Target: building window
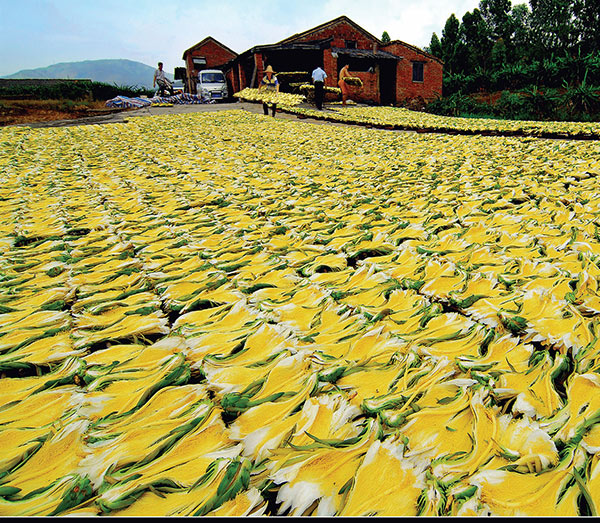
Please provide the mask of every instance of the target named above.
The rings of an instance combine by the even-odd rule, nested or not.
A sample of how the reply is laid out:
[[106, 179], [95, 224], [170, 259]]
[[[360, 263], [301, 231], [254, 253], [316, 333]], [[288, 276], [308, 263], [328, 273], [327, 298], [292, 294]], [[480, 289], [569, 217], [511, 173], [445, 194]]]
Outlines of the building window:
[[412, 73], [412, 81], [415, 82], [423, 82], [424, 80], [424, 63], [422, 62], [413, 62], [412, 66], [413, 68]]
[[356, 49], [357, 42], [353, 40], [346, 40], [345, 43], [346, 48], [351, 49]]

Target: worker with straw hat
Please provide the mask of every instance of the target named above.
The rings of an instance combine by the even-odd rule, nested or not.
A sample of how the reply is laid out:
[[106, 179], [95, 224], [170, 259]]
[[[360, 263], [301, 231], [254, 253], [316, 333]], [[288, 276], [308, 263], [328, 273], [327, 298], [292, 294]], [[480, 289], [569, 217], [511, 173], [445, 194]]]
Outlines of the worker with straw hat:
[[[269, 65], [266, 69], [260, 85], [259, 90], [265, 90], [268, 92], [279, 92], [279, 83], [271, 65]], [[263, 110], [265, 115], [268, 115], [268, 108], [269, 104], [267, 102], [263, 102]], [[276, 102], [271, 103], [272, 115], [274, 118], [276, 111]]]

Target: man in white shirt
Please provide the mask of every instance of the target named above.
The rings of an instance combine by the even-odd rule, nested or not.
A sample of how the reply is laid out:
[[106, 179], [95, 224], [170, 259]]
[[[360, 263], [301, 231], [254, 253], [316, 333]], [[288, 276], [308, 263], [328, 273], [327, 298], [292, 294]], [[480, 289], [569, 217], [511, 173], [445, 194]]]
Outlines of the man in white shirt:
[[156, 69], [154, 76], [153, 85], [153, 89], [158, 83], [159, 91], [159, 96], [164, 96], [165, 90], [169, 92], [172, 97], [174, 93], [172, 86], [170, 82], [167, 78], [165, 73], [163, 69], [163, 63], [158, 61], [158, 69]]
[[315, 102], [318, 109], [321, 110], [323, 101], [324, 93], [324, 82], [327, 77], [327, 75], [323, 69], [319, 66], [313, 70], [312, 75], [312, 79], [315, 89]]

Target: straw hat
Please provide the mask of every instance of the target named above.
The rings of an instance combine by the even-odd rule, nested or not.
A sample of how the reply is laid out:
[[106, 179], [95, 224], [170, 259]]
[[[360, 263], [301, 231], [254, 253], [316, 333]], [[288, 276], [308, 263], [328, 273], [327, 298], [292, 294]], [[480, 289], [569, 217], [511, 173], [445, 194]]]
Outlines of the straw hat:
[[274, 73], [273, 69], [271, 65], [270, 65], [265, 69], [265, 73]]

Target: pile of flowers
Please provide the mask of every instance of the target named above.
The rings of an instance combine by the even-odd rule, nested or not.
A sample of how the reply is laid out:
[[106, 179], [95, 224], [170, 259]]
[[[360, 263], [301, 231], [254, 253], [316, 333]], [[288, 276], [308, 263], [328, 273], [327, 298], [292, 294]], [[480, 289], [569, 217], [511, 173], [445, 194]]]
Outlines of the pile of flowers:
[[296, 106], [303, 102], [306, 98], [302, 95], [289, 93], [279, 92], [250, 88], [246, 88], [241, 91], [234, 93], [234, 97], [238, 98], [245, 101], [254, 102], [273, 104], [274, 103], [283, 108]]

